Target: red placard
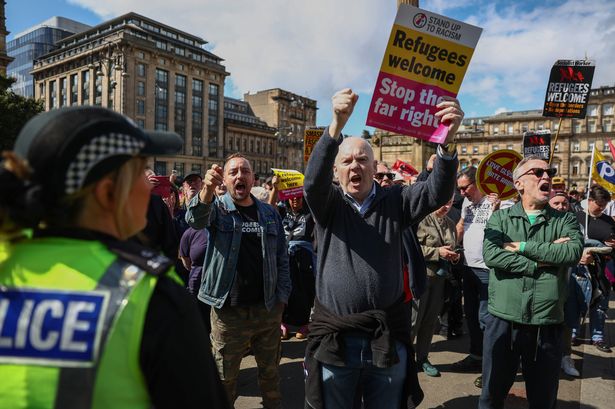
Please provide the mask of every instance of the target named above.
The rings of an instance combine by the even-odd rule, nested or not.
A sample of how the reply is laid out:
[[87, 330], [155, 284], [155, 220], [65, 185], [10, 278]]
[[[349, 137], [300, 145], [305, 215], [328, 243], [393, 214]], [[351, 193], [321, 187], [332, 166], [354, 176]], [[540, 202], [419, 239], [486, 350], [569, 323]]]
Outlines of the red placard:
[[512, 175], [513, 171], [517, 164], [522, 158], [521, 154], [513, 150], [498, 150], [486, 156], [481, 162], [478, 167], [476, 177], [476, 182], [477, 186], [482, 193], [487, 195], [496, 192], [501, 200], [505, 200], [513, 197], [518, 193], [514, 187]]

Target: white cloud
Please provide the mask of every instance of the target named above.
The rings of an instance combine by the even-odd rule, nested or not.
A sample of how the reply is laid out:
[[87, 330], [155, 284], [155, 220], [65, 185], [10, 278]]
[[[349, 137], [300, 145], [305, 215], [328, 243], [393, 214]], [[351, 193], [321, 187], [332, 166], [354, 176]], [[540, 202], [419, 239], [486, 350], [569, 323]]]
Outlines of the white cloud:
[[244, 92], [279, 87], [327, 102], [336, 90], [349, 86], [361, 92], [371, 92], [375, 81], [396, 9], [395, 1], [391, 0], [388, 5], [370, 0], [354, 0], [340, 1], [318, 0], [303, 1], [271, 0], [250, 1], [246, 0], [150, 0], [146, 2], [139, 0], [70, 0], [92, 10], [105, 19], [133, 11], [203, 38], [211, 43], [211, 51], [222, 58], [235, 87], [234, 96], [241, 96]]
[[509, 112], [509, 110], [505, 107], [500, 107], [495, 110], [494, 115], [497, 115], [501, 113]]
[[[349, 86], [362, 93], [371, 94], [396, 10], [396, 0], [383, 1], [367, 0], [147, 0], [68, 0], [92, 10], [105, 19], [133, 11], [201, 37], [210, 42], [210, 50], [224, 59], [235, 88], [226, 92], [239, 97], [245, 92], [280, 87], [317, 99], [320, 109], [319, 118], [328, 116], [330, 96], [338, 89]], [[460, 14], [467, 21], [484, 29], [460, 92], [462, 101], [469, 111], [486, 115], [503, 106], [540, 109], [550, 69], [555, 60], [565, 58], [582, 59], [586, 54], [597, 62], [594, 86], [615, 84], [615, 10], [612, 0], [577, 0], [510, 3], [506, 1], [466, 0], [421, 0], [422, 7], [460, 19]], [[359, 124], [352, 132], [358, 133], [363, 126]]]
[[511, 103], [541, 107], [550, 70], [556, 59], [582, 59], [586, 56], [596, 60], [596, 70], [592, 86], [611, 85], [615, 82], [615, 44], [612, 40], [615, 30], [615, 9], [611, 0], [570, 0], [557, 6], [539, 6], [529, 11], [512, 6], [499, 8], [492, 4], [467, 20], [484, 28], [483, 33], [476, 50], [463, 86], [464, 90], [476, 98], [485, 98], [492, 103], [494, 98], [486, 93], [485, 88], [465, 84], [484, 81], [484, 76], [497, 77], [494, 92], [498, 95], [499, 105]]

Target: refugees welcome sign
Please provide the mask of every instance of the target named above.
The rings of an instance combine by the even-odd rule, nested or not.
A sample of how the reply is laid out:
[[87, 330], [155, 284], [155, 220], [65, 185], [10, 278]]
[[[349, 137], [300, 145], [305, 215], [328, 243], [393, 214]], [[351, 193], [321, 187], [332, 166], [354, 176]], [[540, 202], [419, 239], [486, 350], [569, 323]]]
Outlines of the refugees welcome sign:
[[434, 115], [437, 111], [436, 105], [440, 102], [443, 95], [456, 96], [481, 33], [483, 29], [408, 5], [400, 5], [387, 46], [373, 95], [367, 120], [367, 125], [433, 142], [440, 143], [446, 138], [447, 127], [441, 125]]

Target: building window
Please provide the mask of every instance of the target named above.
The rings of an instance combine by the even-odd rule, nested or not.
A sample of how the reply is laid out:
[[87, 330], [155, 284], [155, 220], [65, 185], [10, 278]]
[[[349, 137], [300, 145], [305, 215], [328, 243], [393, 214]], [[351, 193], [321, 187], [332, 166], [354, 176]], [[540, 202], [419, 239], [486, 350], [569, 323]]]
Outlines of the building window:
[[167, 163], [165, 162], [159, 161], [155, 161], [154, 166], [154, 173], [155, 171], [156, 175], [163, 176], [167, 175]]
[[604, 144], [603, 142], [603, 150], [604, 152], [608, 152], [609, 150], [609, 144], [605, 142]]
[[539, 130], [543, 130], [544, 128], [544, 122], [540, 122], [538, 123], [537, 124], [537, 129]]
[[474, 154], [478, 154], [479, 150], [480, 149], [476, 146], [473, 147], [473, 152]]
[[175, 87], [178, 88], [186, 88], [186, 76], [177, 74], [176, 76]]
[[56, 81], [52, 79], [49, 83], [49, 94], [50, 108], [52, 109], [57, 108], [57, 98]]
[[596, 121], [594, 120], [589, 120], [588, 123], [588, 132], [593, 133], [597, 132], [596, 131]]
[[145, 101], [140, 99], [137, 99], [136, 102], [136, 107], [137, 115], [141, 115], [141, 116], [145, 115]]
[[612, 120], [610, 119], [603, 119], [602, 122], [602, 131], [605, 132], [612, 132], [613, 130], [612, 124]]
[[67, 82], [65, 77], [59, 79], [60, 83], [59, 89], [60, 91], [60, 107], [66, 106], [67, 104]]
[[77, 105], [78, 103], [78, 74], [72, 74], [70, 77], [70, 99], [69, 104], [72, 105]]
[[193, 156], [201, 157], [202, 155], [202, 138], [193, 136], [192, 139], [192, 152]]
[[137, 52], [136, 53], [137, 58], [141, 59], [145, 59], [145, 54], [143, 52], [139, 51]]
[[573, 151], [575, 152], [579, 152], [580, 150], [580, 143], [578, 142], [574, 142], [573, 145]]
[[587, 106], [587, 116], [597, 116], [598, 114], [598, 106], [593, 104]]
[[95, 87], [94, 104], [98, 106], [102, 106], [102, 97], [103, 77], [101, 76], [96, 76], [95, 83]]
[[498, 135], [499, 133], [499, 127], [494, 127], [493, 129], [493, 133], [494, 135]]
[[595, 142], [590, 142], [588, 145], [588, 149], [590, 152], [593, 151], [595, 144]]
[[582, 130], [581, 129], [581, 122], [578, 120], [573, 119], [573, 133], [580, 134]]
[[612, 115], [614, 114], [614, 104], [612, 103], [606, 103], [602, 105], [602, 114], [603, 116]]
[[203, 82], [202, 80], [194, 79], [192, 81], [192, 86], [193, 92], [197, 92], [202, 93], [203, 91]]
[[138, 81], [137, 84], [137, 95], [140, 96], [146, 96], [145, 82], [141, 81]]
[[505, 149], [512, 150], [513, 149], [513, 145], [507, 145], [507, 148]]
[[554, 148], [554, 152], [559, 152], [560, 146], [559, 148], [559, 144], [556, 144]]
[[492, 150], [492, 151], [496, 151], [499, 150], [499, 146], [497, 145], [493, 145]]
[[219, 94], [219, 86], [216, 84], [210, 83], [209, 86], [209, 95], [212, 96], [218, 96]]
[[145, 77], [146, 75], [146, 65], [141, 63], [138, 63], [136, 67], [137, 71], [137, 76], [141, 77]]
[[184, 170], [184, 163], [182, 162], [175, 162], [174, 165], [174, 170], [176, 170], [178, 175], [181, 176], [185, 175]]
[[527, 132], [529, 129], [529, 124], [527, 123], [522, 123], [521, 126], [521, 131], [523, 132]]
[[136, 119], [137, 126], [142, 129], [145, 128], [145, 123], [144, 119]]
[[513, 125], [508, 125], [507, 129], [507, 133], [509, 134], [513, 134], [514, 133], [514, 129]]
[[467, 148], [466, 146], [462, 146], [461, 149], [462, 153], [465, 154], [467, 153]]
[[155, 99], [155, 129], [164, 131], [168, 130], [168, 71], [156, 68], [156, 73], [155, 88], [156, 86]]
[[82, 99], [82, 104], [85, 105], [89, 105], [90, 103], [90, 72], [89, 70], [87, 71], [83, 71], [81, 74]]
[[202, 175], [202, 165], [198, 164], [192, 164], [191, 169], [191, 171]]

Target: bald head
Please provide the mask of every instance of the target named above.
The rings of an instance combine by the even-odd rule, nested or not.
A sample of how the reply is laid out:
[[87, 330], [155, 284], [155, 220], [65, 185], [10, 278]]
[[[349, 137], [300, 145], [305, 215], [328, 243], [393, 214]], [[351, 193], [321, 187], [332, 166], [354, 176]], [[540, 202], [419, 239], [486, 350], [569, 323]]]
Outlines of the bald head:
[[340, 145], [334, 166], [334, 172], [339, 181], [341, 189], [360, 203], [369, 195], [373, 186], [373, 178], [376, 171], [376, 164], [373, 151], [369, 143], [362, 138], [354, 137], [350, 137], [345, 139]]
[[357, 137], [349, 137], [344, 139], [342, 143], [340, 144], [338, 153], [336, 157], [335, 163], [337, 164], [339, 161], [341, 156], [345, 155], [356, 150], [360, 150], [364, 152], [368, 157], [369, 161], [374, 161], [374, 154], [373, 150], [371, 146], [365, 139]]

